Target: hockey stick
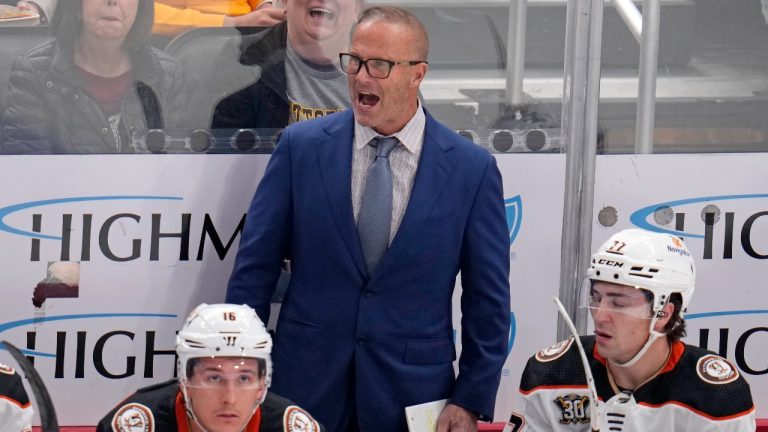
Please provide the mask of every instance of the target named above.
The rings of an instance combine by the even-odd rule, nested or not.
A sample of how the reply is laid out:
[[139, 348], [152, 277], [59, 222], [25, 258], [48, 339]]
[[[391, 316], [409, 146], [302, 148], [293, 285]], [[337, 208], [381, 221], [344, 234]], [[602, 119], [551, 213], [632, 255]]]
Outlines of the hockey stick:
[[6, 348], [11, 354], [23, 372], [30, 385], [32, 391], [36, 400], [41, 422], [41, 428], [42, 432], [59, 432], [59, 427], [55, 410], [49, 394], [41, 378], [31, 363], [17, 347], [7, 341], [2, 341]]
[[572, 321], [560, 300], [556, 297], [553, 298], [557, 306], [559, 311], [570, 330], [572, 334], [580, 355], [586, 378], [591, 400], [590, 409], [590, 427], [593, 432], [599, 432], [600, 428], [602, 414], [598, 404], [598, 398], [595, 383], [587, 357], [580, 340], [579, 335]]

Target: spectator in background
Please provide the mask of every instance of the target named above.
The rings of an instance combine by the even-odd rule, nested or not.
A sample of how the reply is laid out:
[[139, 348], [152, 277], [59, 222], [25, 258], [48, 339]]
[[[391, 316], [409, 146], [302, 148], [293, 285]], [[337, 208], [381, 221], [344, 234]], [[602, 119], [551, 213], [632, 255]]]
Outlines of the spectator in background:
[[[203, 27], [225, 27], [271, 26], [285, 20], [285, 10], [272, 8], [272, 2], [268, 0], [208, 0], [198, 1], [176, 0], [157, 0], [155, 4], [153, 33], [170, 36], [174, 36], [192, 28]], [[50, 18], [58, 0], [19, 0], [16, 6], [22, 9], [32, 11], [41, 15], [41, 24], [46, 24]]]
[[333, 0], [327, 1], [287, 0], [287, 21], [274, 27], [263, 34], [249, 35], [227, 46], [216, 61], [217, 76], [211, 78], [213, 95], [208, 95], [207, 101], [221, 100], [216, 104], [211, 123], [211, 128], [281, 128], [298, 121], [318, 117], [339, 111], [350, 105], [346, 77], [338, 68], [338, 53], [348, 47], [350, 30], [363, 4], [363, 0]]
[[34, 413], [32, 406], [23, 385], [20, 377], [13, 368], [0, 363], [0, 431], [7, 432], [31, 432]]
[[153, 29], [154, 34], [175, 35], [192, 28], [201, 27], [239, 27], [272, 26], [285, 20], [285, 9], [272, 8], [272, 2], [264, 0], [204, 0], [200, 1], [176, 0], [157, 0], [155, 4], [155, 23]]
[[157, 129], [176, 126], [180, 121], [186, 101], [186, 80], [177, 62], [147, 44], [153, 20], [153, 2], [149, 0], [69, 0], [58, 4], [52, 20], [52, 29], [55, 39], [31, 50], [14, 61], [9, 81], [8, 102], [0, 143], [3, 153], [20, 154], [81, 153], [113, 153], [142, 151], [133, 144], [130, 134], [133, 129]]

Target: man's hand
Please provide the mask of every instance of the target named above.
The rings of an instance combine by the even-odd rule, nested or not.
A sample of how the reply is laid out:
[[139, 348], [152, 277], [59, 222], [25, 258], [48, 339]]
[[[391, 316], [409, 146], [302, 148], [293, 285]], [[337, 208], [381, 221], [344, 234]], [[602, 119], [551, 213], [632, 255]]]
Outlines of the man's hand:
[[43, 25], [48, 24], [48, 17], [43, 9], [36, 3], [32, 1], [21, 0], [17, 2], [16, 7], [20, 10], [36, 14], [40, 17], [38, 23], [39, 24]]
[[39, 14], [43, 13], [42, 12], [38, 6], [34, 3], [29, 1], [23, 0], [19, 0], [16, 6], [18, 9], [27, 11]]
[[264, 8], [261, 8], [244, 15], [233, 17], [226, 17], [224, 21], [224, 26], [250, 27], [261, 26], [272, 26], [286, 20], [286, 10], [268, 7]]
[[477, 432], [477, 415], [462, 407], [451, 404], [447, 404], [439, 416], [437, 424], [437, 432]]

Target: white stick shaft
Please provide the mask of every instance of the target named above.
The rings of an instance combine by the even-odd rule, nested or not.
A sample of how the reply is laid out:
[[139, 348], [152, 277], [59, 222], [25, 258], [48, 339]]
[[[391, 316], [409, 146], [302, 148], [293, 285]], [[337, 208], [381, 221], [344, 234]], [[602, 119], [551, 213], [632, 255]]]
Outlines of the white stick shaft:
[[556, 297], [553, 297], [559, 311], [571, 332], [578, 349], [582, 362], [591, 399], [590, 410], [590, 426], [593, 431], [599, 431], [600, 427], [601, 414], [598, 405], [598, 398], [594, 379], [589, 365], [588, 358], [581, 343], [579, 335], [571, 319], [560, 300]]

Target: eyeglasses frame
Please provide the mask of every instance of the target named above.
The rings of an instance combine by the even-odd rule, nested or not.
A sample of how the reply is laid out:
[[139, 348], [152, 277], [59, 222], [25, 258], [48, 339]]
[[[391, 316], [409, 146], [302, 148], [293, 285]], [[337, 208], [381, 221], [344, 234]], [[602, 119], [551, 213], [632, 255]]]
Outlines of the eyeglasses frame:
[[[364, 66], [368, 75], [373, 78], [378, 79], [386, 79], [390, 76], [392, 69], [395, 65], [403, 65], [412, 66], [423, 63], [428, 65], [428, 61], [424, 60], [395, 61], [386, 59], [374, 58], [370, 58], [365, 60], [351, 53], [339, 53], [339, 59], [342, 71], [349, 75], [357, 75]], [[382, 61], [390, 65], [385, 77], [380, 77], [372, 75], [368, 66], [368, 62], [372, 60]], [[345, 68], [343, 58], [347, 56], [358, 60], [359, 64], [356, 72], [348, 72]]]

